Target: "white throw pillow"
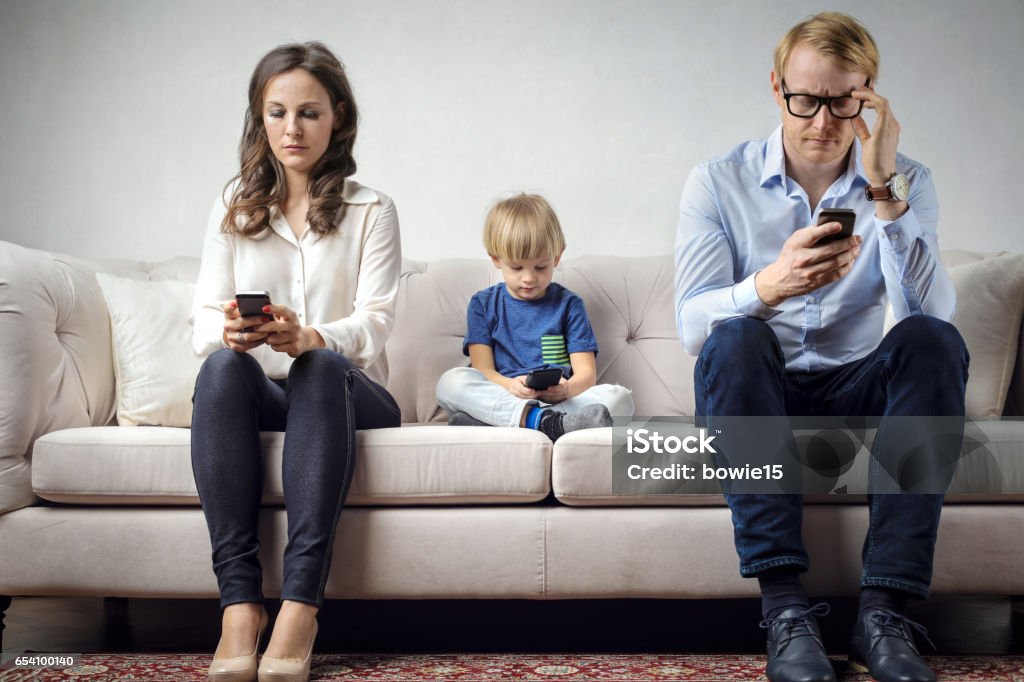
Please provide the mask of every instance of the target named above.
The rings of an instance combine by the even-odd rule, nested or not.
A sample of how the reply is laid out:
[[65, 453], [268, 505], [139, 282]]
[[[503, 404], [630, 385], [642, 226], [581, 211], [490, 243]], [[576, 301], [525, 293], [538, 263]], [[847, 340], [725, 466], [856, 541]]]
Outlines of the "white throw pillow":
[[[1024, 254], [1004, 254], [948, 268], [957, 293], [957, 304], [952, 322], [964, 339], [971, 357], [966, 395], [966, 412], [968, 417], [1001, 417], [1017, 359], [1024, 305]], [[887, 312], [886, 331], [895, 323], [890, 305]]]
[[957, 291], [957, 307], [952, 321], [963, 336], [971, 356], [966, 399], [967, 415], [974, 417], [1001, 416], [1017, 359], [1024, 305], [1024, 254], [1006, 254], [950, 268], [949, 272]]
[[195, 287], [192, 283], [177, 281], [154, 282], [123, 278], [98, 272], [96, 277], [107, 303], [110, 318], [117, 399], [117, 420], [119, 425], [149, 425], [189, 427], [191, 423], [193, 388], [202, 360], [193, 353], [191, 342], [192, 327], [189, 323]]

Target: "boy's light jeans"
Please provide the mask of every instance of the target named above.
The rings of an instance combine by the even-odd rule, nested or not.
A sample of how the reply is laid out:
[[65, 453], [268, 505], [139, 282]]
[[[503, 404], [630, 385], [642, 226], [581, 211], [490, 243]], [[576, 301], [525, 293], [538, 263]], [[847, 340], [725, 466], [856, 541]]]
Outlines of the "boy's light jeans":
[[457, 411], [463, 412], [482, 422], [495, 426], [519, 427], [524, 409], [528, 405], [537, 405], [563, 412], [571, 412], [588, 405], [597, 403], [605, 405], [612, 417], [633, 417], [634, 405], [631, 390], [619, 385], [605, 384], [597, 385], [578, 395], [560, 403], [550, 405], [536, 400], [523, 399], [515, 396], [506, 389], [490, 381], [480, 372], [470, 367], [458, 367], [444, 373], [438, 383], [436, 393], [439, 405], [450, 413]]

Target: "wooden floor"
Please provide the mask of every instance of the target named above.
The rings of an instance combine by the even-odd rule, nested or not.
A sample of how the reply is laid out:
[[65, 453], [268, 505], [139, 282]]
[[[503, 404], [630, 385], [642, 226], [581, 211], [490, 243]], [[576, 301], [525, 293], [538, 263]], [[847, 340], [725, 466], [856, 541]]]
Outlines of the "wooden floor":
[[[613, 652], [762, 653], [765, 635], [757, 626], [760, 616], [757, 599], [700, 601], [642, 600], [560, 601], [328, 601], [321, 613], [317, 652]], [[211, 600], [60, 598], [15, 598], [7, 613], [3, 652], [89, 653], [106, 652], [213, 652], [219, 632], [219, 604]], [[908, 615], [926, 626], [937, 648], [933, 653], [922, 643], [923, 653], [949, 655], [984, 654], [1024, 654], [1024, 604], [1002, 597], [936, 597], [926, 602], [913, 604]], [[829, 599], [833, 614], [819, 620], [829, 653], [843, 654], [855, 614], [854, 599]]]

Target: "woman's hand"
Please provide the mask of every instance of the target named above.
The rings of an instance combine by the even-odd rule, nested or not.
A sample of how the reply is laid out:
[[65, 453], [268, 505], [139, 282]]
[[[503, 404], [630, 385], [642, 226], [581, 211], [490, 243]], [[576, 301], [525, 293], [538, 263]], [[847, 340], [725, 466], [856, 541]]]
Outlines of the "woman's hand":
[[253, 316], [243, 318], [237, 308], [237, 303], [233, 300], [224, 304], [222, 308], [225, 316], [223, 339], [226, 345], [231, 349], [240, 353], [246, 352], [266, 342], [268, 334], [251, 329], [271, 319], [266, 316]]
[[255, 331], [266, 334], [266, 342], [274, 351], [287, 353], [291, 357], [295, 358], [312, 349], [325, 348], [326, 344], [321, 336], [313, 327], [300, 325], [297, 314], [285, 305], [273, 304], [263, 308], [264, 312], [273, 315], [272, 320], [258, 326]]
[[527, 387], [525, 383], [526, 375], [522, 375], [508, 379], [505, 383], [506, 389], [516, 397], [524, 399], [537, 399], [540, 394], [537, 390]]
[[567, 379], [563, 376], [560, 380], [558, 384], [553, 385], [540, 392], [539, 399], [545, 403], [554, 404], [562, 402], [571, 397], [569, 383]]

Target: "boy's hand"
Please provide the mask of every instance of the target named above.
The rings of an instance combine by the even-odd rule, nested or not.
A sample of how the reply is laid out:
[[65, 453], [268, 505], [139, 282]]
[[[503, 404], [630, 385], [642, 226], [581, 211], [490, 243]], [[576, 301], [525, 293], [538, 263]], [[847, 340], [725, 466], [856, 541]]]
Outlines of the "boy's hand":
[[508, 380], [505, 385], [508, 391], [517, 397], [524, 399], [536, 399], [540, 396], [540, 392], [525, 385], [526, 375], [521, 375]]
[[570, 396], [569, 391], [568, 380], [563, 376], [558, 384], [551, 386], [540, 392], [538, 398], [543, 402], [553, 404], [567, 400]]

